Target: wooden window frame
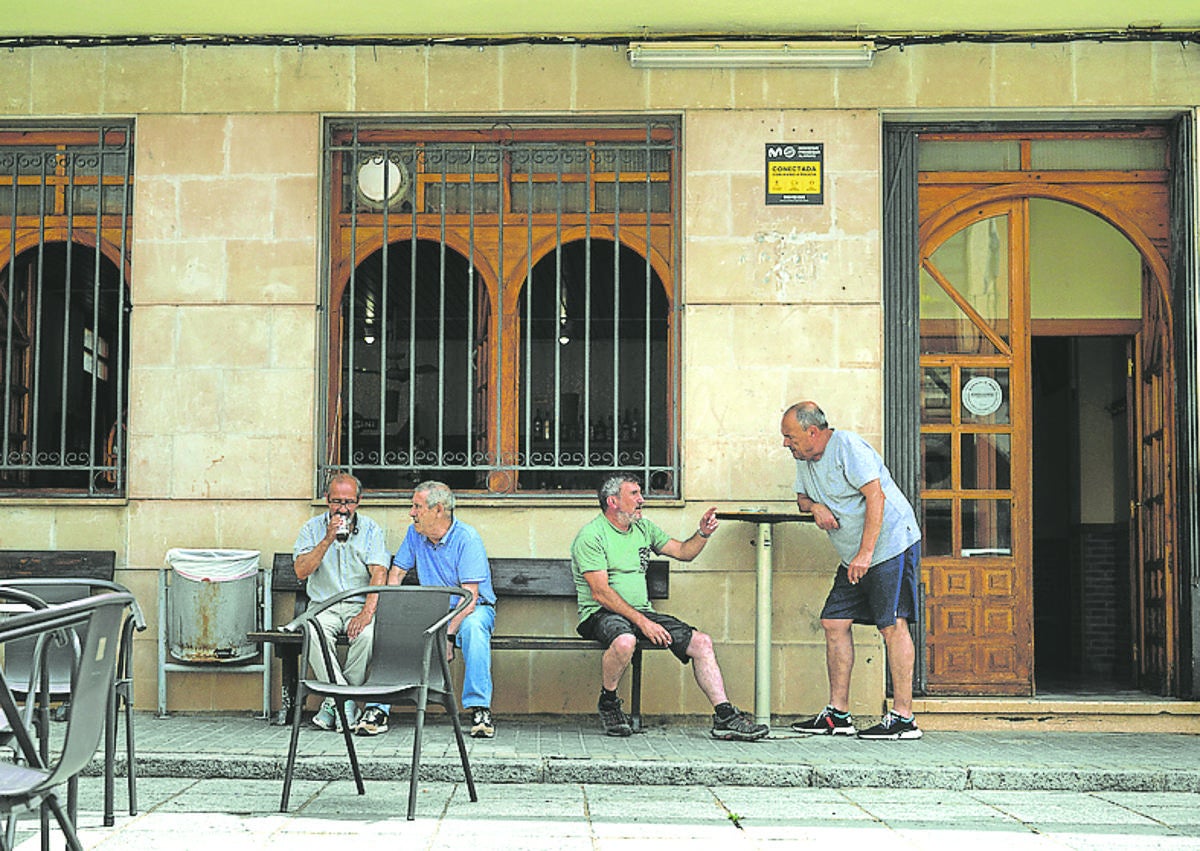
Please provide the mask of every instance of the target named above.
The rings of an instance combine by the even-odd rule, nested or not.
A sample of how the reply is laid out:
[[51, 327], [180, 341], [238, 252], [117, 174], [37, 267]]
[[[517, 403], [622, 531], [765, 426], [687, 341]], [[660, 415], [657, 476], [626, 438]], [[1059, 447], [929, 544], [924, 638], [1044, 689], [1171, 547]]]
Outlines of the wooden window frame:
[[[475, 490], [486, 495], [547, 496], [521, 480], [520, 438], [523, 398], [520, 370], [520, 293], [536, 262], [570, 240], [587, 238], [638, 252], [664, 289], [667, 301], [667, 369], [670, 375], [665, 410], [653, 412], [666, 426], [669, 473], [657, 495], [677, 497], [680, 489], [678, 324], [679, 136], [678, 122], [656, 118], [578, 126], [529, 124], [489, 128], [418, 126], [386, 121], [329, 120], [326, 134], [328, 273], [324, 345], [328, 372], [318, 477], [356, 467], [343, 445], [343, 303], [353, 270], [380, 249], [405, 241], [437, 241], [468, 259], [480, 285], [487, 328], [479, 335], [490, 342], [475, 360], [489, 390], [472, 417], [485, 422], [489, 473]], [[357, 148], [386, 145], [502, 144], [512, 142], [549, 145], [650, 144], [669, 149], [669, 171], [599, 171], [593, 154], [579, 173], [531, 172], [514, 166], [511, 155], [502, 153], [499, 170], [443, 172], [426, 168], [421, 157], [415, 157], [408, 208], [401, 213], [391, 209], [364, 210], [347, 190], [344, 159]], [[426, 195], [442, 185], [471, 183], [478, 185], [499, 184], [498, 212], [431, 210]], [[585, 184], [587, 209], [538, 211], [514, 202], [514, 188], [520, 184]], [[598, 208], [597, 187], [617, 183], [645, 193], [647, 210], [606, 212]], [[653, 209], [649, 186], [667, 186], [668, 210]], [[584, 491], [551, 491], [555, 495], [581, 495]], [[585, 492], [591, 499], [594, 483]]]

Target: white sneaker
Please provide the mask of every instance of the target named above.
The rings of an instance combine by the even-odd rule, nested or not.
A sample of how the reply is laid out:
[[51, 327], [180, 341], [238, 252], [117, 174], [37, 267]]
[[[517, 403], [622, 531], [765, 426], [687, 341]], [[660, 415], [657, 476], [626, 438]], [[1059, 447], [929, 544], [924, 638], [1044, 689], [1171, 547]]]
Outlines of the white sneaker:
[[[326, 697], [312, 720], [313, 725], [319, 729], [338, 732], [342, 731], [341, 720], [336, 711], [336, 705], [333, 697]], [[348, 700], [342, 705], [351, 729], [355, 727], [361, 715], [356, 703], [352, 700]]]
[[312, 719], [313, 726], [321, 730], [332, 731], [339, 728], [340, 722], [337, 715], [335, 701], [330, 697], [325, 698], [317, 712]]

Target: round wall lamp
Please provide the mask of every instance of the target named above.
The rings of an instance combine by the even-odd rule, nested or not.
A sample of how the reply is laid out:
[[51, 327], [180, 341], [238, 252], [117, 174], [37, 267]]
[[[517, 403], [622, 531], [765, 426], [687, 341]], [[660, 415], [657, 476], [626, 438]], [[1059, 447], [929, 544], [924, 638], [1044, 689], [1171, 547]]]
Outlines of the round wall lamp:
[[394, 154], [377, 153], [364, 156], [358, 166], [356, 176], [356, 193], [360, 203], [374, 209], [391, 208], [407, 196], [410, 183], [409, 173], [404, 163]]

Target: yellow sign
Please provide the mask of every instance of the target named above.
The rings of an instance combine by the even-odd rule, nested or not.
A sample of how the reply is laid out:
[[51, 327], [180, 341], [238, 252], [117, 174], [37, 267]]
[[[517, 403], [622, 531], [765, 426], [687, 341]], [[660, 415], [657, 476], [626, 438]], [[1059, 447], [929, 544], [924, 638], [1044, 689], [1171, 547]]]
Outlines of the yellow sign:
[[816, 162], [800, 163], [775, 162], [769, 164], [768, 179], [768, 192], [772, 194], [812, 194], [819, 193], [821, 188], [821, 164]]
[[823, 204], [823, 143], [799, 143], [791, 144], [769, 143], [766, 147], [766, 185], [765, 200], [766, 204], [817, 205]]

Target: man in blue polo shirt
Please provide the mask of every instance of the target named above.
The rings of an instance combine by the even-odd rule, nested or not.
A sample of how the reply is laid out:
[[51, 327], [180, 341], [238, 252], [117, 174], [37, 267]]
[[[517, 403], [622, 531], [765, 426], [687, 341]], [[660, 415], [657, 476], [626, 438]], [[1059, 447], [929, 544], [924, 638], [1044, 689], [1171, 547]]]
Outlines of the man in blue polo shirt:
[[[447, 656], [452, 659], [456, 647], [461, 649], [464, 661], [462, 705], [471, 715], [470, 735], [477, 738], [494, 737], [494, 724], [490, 709], [492, 694], [491, 659], [491, 640], [494, 629], [496, 597], [492, 585], [490, 567], [481, 537], [474, 528], [454, 517], [455, 498], [449, 487], [440, 482], [428, 481], [416, 486], [409, 514], [412, 522], [394, 558], [388, 578], [389, 585], [402, 582], [407, 572], [415, 567], [419, 583], [424, 586], [460, 586], [470, 591], [473, 599], [470, 605], [449, 623]], [[387, 729], [387, 707], [372, 705], [367, 708], [357, 728], [359, 735], [374, 735]]]

